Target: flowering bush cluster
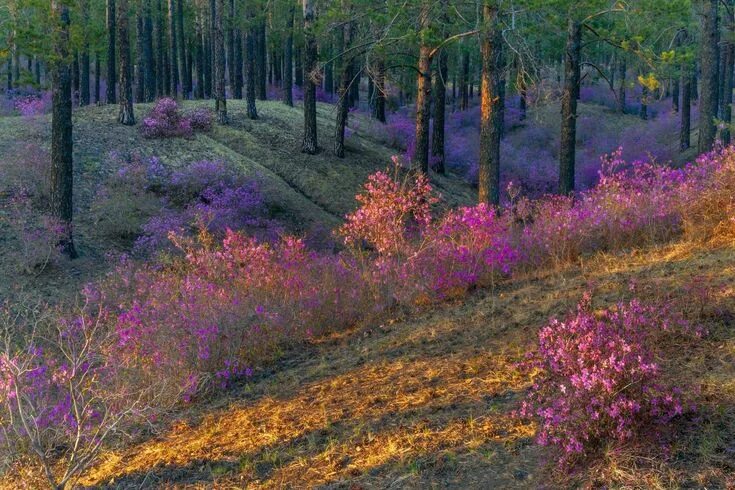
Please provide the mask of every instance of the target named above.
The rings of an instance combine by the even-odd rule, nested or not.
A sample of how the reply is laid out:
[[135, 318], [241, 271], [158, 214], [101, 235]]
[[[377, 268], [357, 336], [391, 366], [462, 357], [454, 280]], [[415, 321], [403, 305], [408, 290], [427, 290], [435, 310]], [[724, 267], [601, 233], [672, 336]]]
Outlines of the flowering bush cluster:
[[663, 427], [675, 417], [683, 414], [689, 407], [681, 389], [670, 384], [659, 361], [659, 348], [663, 336], [681, 334], [701, 336], [702, 332], [670, 313], [670, 309], [644, 305], [635, 300], [601, 312], [593, 312], [588, 294], [579, 305], [576, 313], [564, 321], [555, 320], [540, 330], [538, 351], [533, 353], [523, 367], [535, 373], [533, 385], [519, 412], [521, 416], [540, 420], [538, 442], [543, 445], [552, 445], [560, 449], [560, 463], [566, 464], [591, 455], [608, 445], [632, 441]]
[[154, 107], [148, 115], [144, 118], [140, 129], [143, 136], [149, 138], [191, 137], [195, 131], [207, 131], [211, 129], [212, 119], [211, 112], [205, 109], [195, 109], [191, 114], [187, 115], [181, 113], [177, 102], [171, 98], [162, 98], [157, 101]]

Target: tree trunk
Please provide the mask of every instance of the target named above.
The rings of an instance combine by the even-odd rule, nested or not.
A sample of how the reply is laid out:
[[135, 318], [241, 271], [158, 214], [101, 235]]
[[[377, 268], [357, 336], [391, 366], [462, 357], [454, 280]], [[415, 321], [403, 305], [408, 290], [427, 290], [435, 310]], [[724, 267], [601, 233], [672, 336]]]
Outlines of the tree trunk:
[[576, 129], [577, 105], [580, 79], [581, 24], [570, 18], [568, 22], [568, 36], [565, 50], [564, 85], [562, 97], [561, 112], [560, 171], [559, 178], [559, 193], [563, 195], [573, 193], [575, 186]]
[[382, 123], [386, 123], [386, 98], [385, 75], [385, 62], [381, 56], [376, 63], [375, 87], [376, 96], [374, 114], [375, 118]]
[[[77, 51], [74, 51], [72, 65], [72, 101], [78, 103], [80, 94], [80, 70], [79, 55]], [[15, 65], [18, 66], [17, 59]]]
[[681, 78], [681, 105], [680, 110], [681, 114], [680, 137], [680, 148], [682, 152], [689, 149], [691, 145], [690, 141], [691, 125], [691, 97], [692, 93], [691, 86], [692, 75], [689, 69], [682, 69]]
[[267, 100], [267, 81], [266, 30], [265, 20], [263, 19], [257, 23], [256, 56], [257, 84], [257, 94], [259, 100]]
[[675, 114], [679, 112], [679, 107], [680, 89], [679, 91], [680, 82], [679, 78], [673, 78], [671, 81], [672, 87], [672, 91], [671, 95], [672, 101], [672, 110]]
[[284, 50], [284, 81], [283, 85], [284, 97], [284, 102], [288, 107], [293, 107], [293, 28], [295, 13], [295, 7], [292, 3], [289, 9], [287, 27], [287, 33]]
[[470, 62], [469, 53], [463, 50], [459, 83], [460, 111], [467, 110], [469, 106], [469, 93], [468, 88], [469, 66]]
[[301, 47], [295, 50], [294, 73], [294, 81], [295, 85], [299, 87], [303, 87], [303, 81], [304, 79], [303, 74], [302, 51]]
[[[101, 66], [100, 55], [98, 51], [95, 55], [95, 72], [94, 87], [95, 103], [99, 105], [101, 102]], [[40, 78], [40, 72], [39, 74], [39, 80]]]
[[449, 56], [444, 48], [439, 54], [438, 66], [434, 73], [433, 94], [434, 92], [434, 116], [431, 153], [434, 158], [434, 168], [437, 173], [441, 174], [445, 174], [445, 122], [446, 100], [446, 81], [448, 74], [447, 62]]
[[732, 36], [735, 29], [735, 2], [729, 0], [726, 15], [727, 38], [723, 47], [724, 53], [724, 65], [723, 70], [720, 75], [723, 81], [723, 92], [721, 101], [723, 126], [722, 141], [724, 146], [729, 146], [731, 142], [731, 130], [730, 126], [732, 122], [732, 109], [734, 81], [733, 76], [733, 66], [735, 63], [735, 44], [733, 43]]
[[245, 59], [246, 67], [246, 74], [245, 78], [246, 88], [246, 96], [247, 114], [249, 119], [254, 120], [258, 118], [256, 103], [256, 87], [255, 52], [255, 47], [254, 47], [256, 35], [254, 31], [254, 27], [250, 26], [248, 29], [246, 36], [246, 55]]
[[215, 108], [218, 122], [224, 125], [228, 124], [228, 119], [226, 101], [226, 76], [225, 53], [225, 35], [223, 27], [224, 0], [217, 0], [212, 2], [213, 8], [211, 12], [212, 18], [214, 42], [215, 70]]
[[[416, 107], [415, 150], [412, 162], [413, 170], [428, 173], [429, 143], [430, 109], [431, 99], [431, 68], [432, 60], [430, 54], [431, 48], [426, 41], [422, 41], [419, 48]], [[427, 31], [431, 28], [430, 19], [430, 4], [428, 0], [424, 0], [421, 7], [419, 23], [422, 31]]]
[[143, 100], [150, 102], [155, 99], [156, 85], [156, 79], [153, 60], [153, 25], [151, 15], [151, 7], [150, 0], [145, 0], [143, 7], [143, 55], [142, 60], [143, 64], [144, 96]]
[[176, 0], [168, 0], [168, 22], [169, 44], [170, 77], [171, 89], [171, 94], [176, 98], [178, 98], [178, 94], [180, 79], [180, 74], [178, 54], [178, 44], [176, 24]]
[[702, 7], [700, 53], [699, 59], [701, 64], [701, 92], [699, 106], [700, 115], [698, 148], [699, 154], [711, 150], [715, 142], [717, 129], [715, 123], [715, 119], [717, 115], [718, 73], [718, 6], [719, 0], [698, 0]]
[[317, 44], [314, 31], [315, 17], [315, 0], [302, 0], [303, 4], [304, 32], [305, 47], [304, 60], [304, 75], [305, 81], [304, 96], [304, 136], [302, 146], [302, 152], [312, 155], [318, 153], [317, 128], [316, 105], [316, 87], [319, 80], [319, 76], [317, 64]]
[[52, 85], [52, 101], [51, 178], [51, 213], [66, 226], [65, 235], [61, 243], [62, 250], [72, 259], [77, 256], [73, 241], [72, 228], [73, 206], [73, 150], [71, 81], [69, 63], [69, 28], [70, 22], [69, 9], [58, 0], [51, 0], [52, 14], [55, 21], [54, 44], [54, 58], [51, 71]]
[[236, 47], [234, 21], [236, 18], [236, 13], [235, 0], [228, 0], [228, 9], [229, 18], [226, 24], [226, 37], [227, 57], [228, 79], [231, 93], [234, 96], [236, 81], [236, 74], [237, 66], [235, 62], [236, 54]]
[[238, 99], [242, 99], [243, 97], [243, 54], [243, 37], [241, 29], [235, 29], [235, 58], [234, 62], [235, 66], [235, 86], [233, 90], [233, 98]]
[[89, 46], [87, 42], [86, 48], [82, 52], [80, 58], [80, 105], [85, 106], [90, 104], [90, 67]]
[[199, 99], [203, 99], [205, 95], [205, 65], [204, 56], [203, 33], [203, 21], [201, 12], [197, 12], [195, 24], [196, 68], [196, 82], [195, 98]]
[[640, 104], [640, 108], [639, 115], [640, 119], [644, 120], [648, 120], [648, 103], [649, 91], [645, 85], [642, 89]]
[[157, 0], [157, 18], [155, 23], [156, 57], [156, 93], [158, 97], [162, 97], [166, 94], [167, 78], [168, 78], [165, 66], [164, 55], [165, 51], [164, 36], [164, 26], [162, 8], [162, 0]]
[[137, 57], [136, 68], [135, 102], [142, 103], [145, 99], [145, 87], [144, 50], [144, 19], [141, 11], [136, 15], [136, 55]]
[[131, 75], [132, 69], [130, 55], [128, 23], [128, 0], [117, 0], [117, 33], [119, 52], [119, 85], [120, 89], [119, 100], [119, 109], [118, 122], [124, 125], [135, 125], [135, 120], [133, 108]]
[[482, 78], [481, 85], [481, 116], [478, 191], [479, 202], [498, 206], [500, 201], [500, 141], [501, 137], [500, 126], [501, 111], [500, 90], [500, 70], [502, 47], [502, 41], [501, 32], [498, 26], [498, 10], [486, 0], [483, 7], [483, 22], [481, 35]]
[[107, 104], [115, 104], [117, 100], [116, 97], [116, 84], [117, 80], [116, 63], [116, 5], [115, 0], [107, 0], [107, 32], [108, 36], [107, 51], [107, 87], [106, 92]]
[[176, 0], [176, 26], [178, 46], [178, 55], [180, 62], [180, 69], [181, 73], [180, 78], [183, 98], [188, 99], [191, 97], [192, 88], [191, 71], [190, 63], [188, 61], [186, 39], [184, 29], [183, 0]]
[[623, 114], [626, 110], [626, 76], [627, 68], [625, 59], [621, 59], [618, 64], [619, 76], [619, 82], [617, 98], [617, 112]]
[[336, 156], [343, 159], [345, 155], [344, 139], [345, 141], [345, 132], [349, 111], [349, 93], [352, 74], [352, 56], [345, 51], [349, 49], [351, 42], [352, 26], [349, 22], [342, 26], [341, 30], [337, 35], [342, 39], [338, 39], [337, 48], [337, 53], [343, 53], [340, 58], [340, 83], [338, 91], [338, 102], [334, 151]]

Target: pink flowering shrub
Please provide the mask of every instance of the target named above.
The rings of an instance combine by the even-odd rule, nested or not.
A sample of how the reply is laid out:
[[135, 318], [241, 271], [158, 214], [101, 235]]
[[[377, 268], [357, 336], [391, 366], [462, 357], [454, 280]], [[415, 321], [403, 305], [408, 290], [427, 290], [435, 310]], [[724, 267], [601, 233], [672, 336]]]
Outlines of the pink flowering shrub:
[[361, 205], [356, 211], [346, 216], [345, 223], [339, 231], [348, 246], [359, 246], [366, 244], [382, 255], [387, 256], [403, 255], [407, 253], [411, 240], [421, 233], [422, 229], [428, 227], [431, 222], [431, 206], [439, 201], [433, 192], [427, 177], [423, 174], [401, 177], [397, 159], [394, 159], [394, 172], [392, 176], [387, 172], [378, 172], [370, 176], [364, 187], [364, 192], [355, 197]]
[[558, 448], [560, 464], [565, 465], [593, 455], [607, 445], [631, 442], [641, 442], [643, 438], [665, 428], [670, 421], [690, 409], [681, 389], [672, 385], [659, 361], [665, 336], [685, 335], [695, 337], [702, 336], [702, 331], [691, 327], [667, 308], [643, 305], [637, 300], [619, 304], [614, 308], [598, 312], [592, 311], [590, 295], [585, 295], [576, 312], [564, 321], [554, 319], [539, 332], [538, 350], [530, 354], [523, 368], [535, 376], [533, 385], [521, 407], [519, 416], [539, 420], [538, 443]]
[[157, 101], [154, 107], [148, 115], [144, 118], [140, 128], [142, 135], [146, 138], [151, 138], [190, 137], [197, 131], [207, 131], [211, 129], [212, 121], [212, 115], [208, 110], [200, 108], [194, 110], [188, 114], [182, 114], [176, 101], [171, 98], [162, 98]]

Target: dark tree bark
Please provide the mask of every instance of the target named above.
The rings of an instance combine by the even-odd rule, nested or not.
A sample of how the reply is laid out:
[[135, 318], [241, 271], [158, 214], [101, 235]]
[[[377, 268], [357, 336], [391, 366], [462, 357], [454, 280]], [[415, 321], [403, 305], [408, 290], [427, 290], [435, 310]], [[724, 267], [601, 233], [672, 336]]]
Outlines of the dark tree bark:
[[347, 54], [345, 50], [349, 49], [351, 43], [352, 29], [352, 24], [348, 22], [341, 27], [341, 32], [338, 31], [337, 48], [339, 53], [346, 53], [341, 56], [339, 69], [340, 73], [340, 83], [338, 93], [338, 102], [334, 152], [337, 157], [344, 158], [345, 154], [345, 130], [347, 123], [349, 111], [349, 93], [352, 76], [352, 66], [353, 62], [351, 54]]
[[7, 79], [6, 90], [10, 92], [13, 88], [13, 69], [12, 56], [8, 56], [7, 67]]
[[108, 104], [113, 104], [117, 103], [116, 92], [117, 74], [116, 69], [117, 65], [116, 58], [116, 5], [115, 0], [107, 0], [107, 33], [108, 37], [107, 50], [107, 84], [106, 95]]
[[153, 58], [153, 24], [151, 16], [151, 0], [144, 0], [143, 9], [143, 44], [142, 48], [143, 54], [142, 58], [144, 87], [144, 94], [143, 101], [150, 102], [155, 99], [156, 87], [156, 79]]
[[226, 24], [226, 37], [227, 59], [228, 77], [231, 93], [234, 94], [236, 82], [236, 72], [238, 68], [235, 62], [236, 56], [236, 46], [234, 22], [236, 18], [236, 11], [235, 0], [228, 0], [228, 21]]
[[735, 29], [735, 2], [729, 0], [728, 7], [725, 11], [727, 31], [728, 35], [723, 47], [724, 58], [723, 69], [720, 75], [722, 79], [723, 92], [721, 98], [723, 128], [722, 137], [722, 142], [724, 146], [729, 146], [731, 142], [731, 133], [730, 126], [732, 122], [733, 85], [734, 85], [733, 72], [733, 66], [735, 63], [735, 45], [732, 40], [732, 36]]
[[200, 12], [198, 12], [196, 17], [195, 26], [196, 71], [197, 75], [196, 78], [197, 84], [196, 82], [195, 98], [202, 99], [205, 97], [205, 63], [204, 58], [205, 54], [203, 42], [203, 20]]
[[[90, 104], [90, 44], [87, 32], [89, 25], [89, 19], [90, 15], [88, 2], [86, 0], [79, 3], [81, 12], [83, 33], [82, 45], [82, 49], [79, 60], [80, 64], [80, 105], [85, 106]], [[29, 72], [30, 70], [30, 56], [29, 59]]]
[[[430, 109], [431, 99], [431, 48], [426, 41], [422, 41], [419, 48], [417, 84], [415, 141], [415, 151], [412, 163], [413, 170], [428, 173], [429, 145]], [[429, 0], [423, 0], [419, 16], [419, 24], [422, 31], [430, 29], [430, 5]]]
[[179, 59], [178, 38], [176, 24], [177, 13], [176, 4], [176, 0], [168, 0], [168, 23], [170, 72], [171, 94], [178, 99], [180, 83], [180, 66]]
[[257, 75], [257, 95], [259, 100], [267, 100], [267, 58], [266, 54], [267, 50], [266, 41], [266, 25], [264, 19], [260, 19], [257, 24], [256, 31], [257, 35], [256, 42], [256, 67]]
[[41, 64], [40, 60], [36, 57], [34, 61], [35, 82], [39, 85], [41, 84]]
[[61, 245], [63, 251], [71, 258], [76, 258], [77, 255], [73, 240], [72, 229], [73, 207], [73, 152], [71, 82], [69, 62], [69, 33], [70, 19], [68, 7], [57, 0], [50, 0], [55, 25], [54, 40], [54, 59], [51, 66], [52, 90], [52, 102], [51, 179], [51, 214], [65, 224], [66, 230]]
[[246, 36], [246, 57], [245, 55], [246, 73], [245, 79], [246, 87], [246, 97], [247, 115], [249, 119], [254, 120], [258, 118], [256, 103], [256, 85], [255, 54], [255, 39], [256, 35], [252, 26], [249, 25]]
[[648, 104], [649, 90], [644, 86], [642, 89], [640, 105], [639, 117], [643, 120], [648, 120]]
[[74, 51], [72, 65], [72, 95], [73, 103], [78, 103], [80, 94], [80, 70], [79, 55], [77, 51]]
[[445, 122], [446, 100], [446, 81], [448, 74], [448, 66], [447, 68], [448, 54], [443, 48], [439, 54], [438, 66], [434, 73], [434, 79], [433, 83], [434, 87], [434, 116], [431, 153], [435, 160], [434, 168], [437, 173], [441, 174], [445, 174]]
[[141, 11], [136, 16], [136, 54], [137, 58], [135, 67], [136, 71], [135, 82], [135, 101], [139, 103], [145, 101], [145, 86], [144, 49], [144, 19]]
[[702, 153], [711, 150], [715, 142], [717, 130], [715, 123], [715, 119], [717, 115], [718, 75], [718, 8], [719, 0], [697, 0], [702, 7], [701, 18], [701, 30], [700, 53], [699, 59], [701, 64], [701, 92], [699, 106], [700, 113], [698, 151]]
[[217, 0], [212, 2], [213, 8], [211, 12], [213, 28], [215, 64], [215, 109], [218, 123], [225, 125], [229, 123], [228, 118], [226, 100], [226, 76], [225, 53], [225, 34], [223, 26], [224, 0]]
[[679, 78], [672, 78], [671, 83], [672, 88], [671, 92], [672, 104], [672, 110], [675, 114], [679, 112], [679, 104], [680, 92], [679, 88], [680, 84]]
[[577, 108], [580, 78], [581, 32], [581, 24], [570, 18], [568, 22], [567, 41], [565, 51], [564, 84], [561, 107], [561, 132], [560, 155], [559, 193], [564, 195], [572, 193], [575, 187], [576, 129]]
[[294, 73], [294, 81], [295, 85], [299, 87], [303, 87], [303, 81], [304, 79], [303, 74], [302, 51], [300, 48], [295, 48]]
[[293, 28], [295, 13], [295, 5], [292, 3], [288, 13], [287, 32], [284, 49], [284, 81], [283, 85], [284, 97], [283, 99], [285, 104], [290, 107], [293, 107]]
[[682, 69], [681, 80], [681, 104], [680, 111], [681, 115], [680, 134], [680, 150], [684, 151], [690, 148], [691, 121], [691, 97], [692, 93], [691, 86], [692, 75], [689, 69]]
[[626, 110], [626, 73], [627, 71], [626, 62], [624, 58], [618, 62], [619, 84], [617, 98], [617, 112], [623, 114]]
[[304, 136], [302, 146], [302, 152], [312, 155], [318, 153], [316, 105], [316, 87], [319, 80], [319, 76], [317, 64], [317, 44], [314, 31], [315, 17], [315, 0], [302, 0], [303, 10], [305, 47], [304, 60], [304, 76], [305, 80], [304, 97]]
[[481, 110], [480, 151], [478, 185], [478, 194], [479, 202], [498, 206], [500, 201], [500, 143], [501, 135], [500, 126], [501, 110], [500, 87], [500, 71], [502, 47], [501, 31], [498, 25], [498, 14], [497, 7], [485, 0], [483, 7], [483, 23], [481, 33], [482, 80], [481, 85]]
[[101, 102], [101, 66], [100, 55], [98, 51], [95, 55], [95, 69], [94, 89], [95, 103], [99, 105]]
[[119, 85], [120, 89], [118, 122], [124, 125], [135, 125], [135, 120], [133, 106], [131, 77], [132, 71], [132, 67], [129, 43], [128, 16], [128, 0], [117, 0], [117, 33], [119, 53]]
[[[332, 95], [335, 91], [334, 72], [334, 66], [332, 61], [328, 61], [324, 66], [323, 88], [324, 88], [325, 93]], [[329, 60], [332, 58], [332, 46], [331, 42], [322, 48], [325, 57]], [[342, 44], [340, 41], [338, 44]]]
[[154, 35], [156, 43], [156, 93], [158, 97], [163, 97], [167, 91], [167, 81], [168, 77], [165, 62], [164, 55], [166, 50], [164, 40], [164, 26], [162, 6], [162, 0], [157, 0], [156, 4], [157, 8], [156, 12], [157, 14], [156, 18]]
[[468, 51], [463, 51], [462, 56], [462, 60], [459, 84], [460, 95], [459, 93], [460, 101], [460, 110], [467, 110], [469, 106], [469, 71], [470, 59]]
[[180, 80], [183, 98], [187, 99], [191, 98], [192, 86], [191, 71], [184, 28], [184, 23], [183, 0], [176, 0], [176, 27], [178, 46], [178, 56], [180, 63]]
[[381, 56], [376, 63], [375, 86], [376, 98], [375, 103], [374, 116], [379, 122], [386, 123], [386, 98], [385, 75], [385, 63]]

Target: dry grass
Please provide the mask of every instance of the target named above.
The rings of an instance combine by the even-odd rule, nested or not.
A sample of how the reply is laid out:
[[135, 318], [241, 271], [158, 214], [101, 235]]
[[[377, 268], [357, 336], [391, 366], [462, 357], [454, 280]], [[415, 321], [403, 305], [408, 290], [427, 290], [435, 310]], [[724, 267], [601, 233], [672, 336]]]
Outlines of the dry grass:
[[[191, 488], [525, 488], [568, 486], [548, 465], [550, 453], [532, 444], [534, 428], [510, 417], [528, 382], [513, 367], [533, 340], [536, 329], [550, 316], [561, 315], [572, 307], [585, 289], [593, 288], [600, 308], [631, 296], [631, 283], [640, 297], [675, 299], [690, 317], [701, 319], [712, 332], [708, 339], [662, 362], [678, 377], [694, 381], [701, 387], [699, 418], [680, 428], [669, 459], [634, 447], [617, 452], [575, 476], [576, 485], [639, 488], [705, 487], [726, 488], [733, 486], [735, 439], [735, 339], [732, 316], [735, 311], [735, 251], [726, 248], [711, 250], [681, 244], [615, 256], [600, 255], [565, 270], [515, 280], [412, 319], [398, 319], [375, 328], [334, 336], [285, 357], [278, 365], [220, 399], [193, 406], [158, 437], [104, 454], [101, 462], [84, 476], [83, 483], [88, 486]], [[690, 286], [703, 276], [716, 287], [698, 299]]]

